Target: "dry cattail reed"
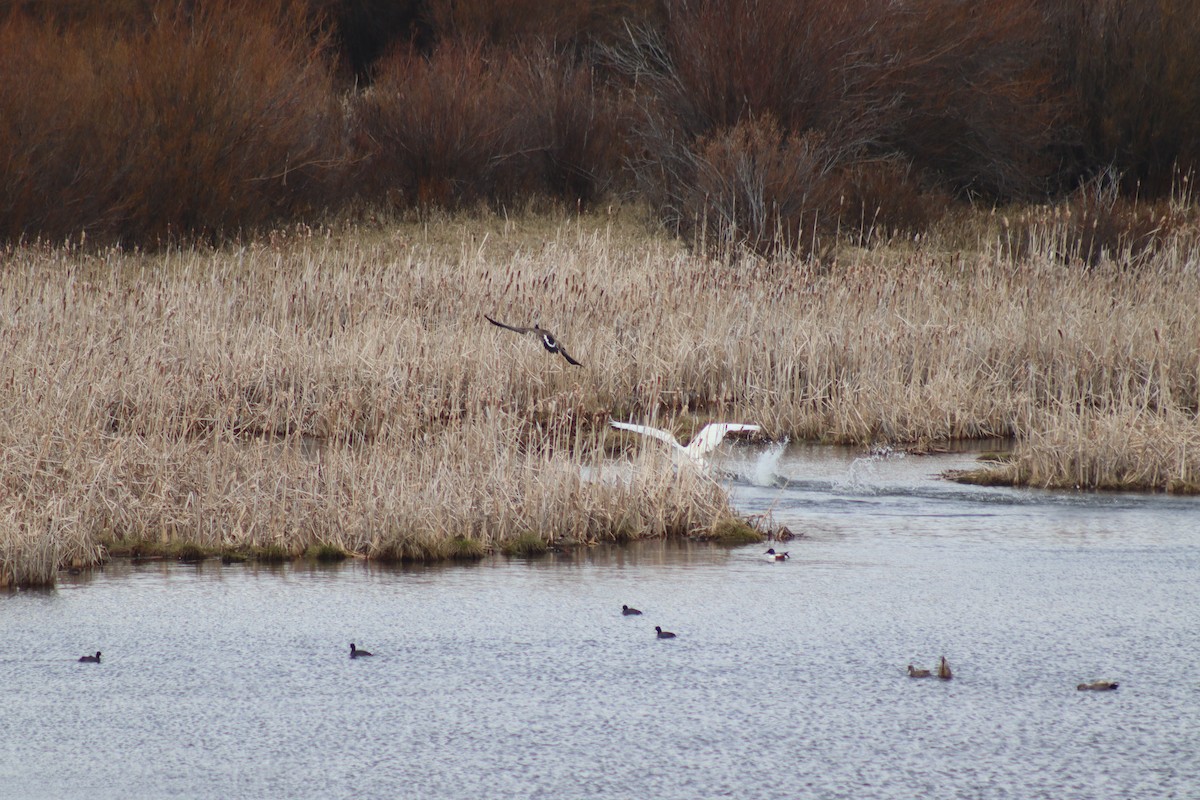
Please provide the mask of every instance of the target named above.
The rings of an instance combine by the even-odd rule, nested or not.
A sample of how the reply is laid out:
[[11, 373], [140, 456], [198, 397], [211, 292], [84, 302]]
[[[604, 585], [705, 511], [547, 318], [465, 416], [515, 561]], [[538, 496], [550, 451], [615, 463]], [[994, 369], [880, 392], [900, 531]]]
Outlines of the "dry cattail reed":
[[[1117, 485], [1168, 489], [1197, 485], [1191, 458], [1200, 375], [1200, 278], [1194, 241], [1166, 248], [1135, 271], [1107, 261], [1086, 269], [1036, 251], [1016, 261], [982, 235], [969, 249], [947, 236], [871, 250], [848, 249], [827, 263], [701, 258], [621, 217], [581, 217], [569, 222], [481, 216], [375, 229], [284, 232], [246, 246], [217, 251], [171, 250], [160, 255], [26, 246], [7, 250], [0, 290], [0, 454], [0, 572], [6, 582], [52, 581], [54, 567], [100, 558], [100, 543], [191, 541], [209, 548], [268, 547], [295, 553], [323, 543], [370, 557], [416, 559], [479, 555], [523, 534], [579, 542], [704, 531], [733, 514], [719, 489], [667, 473], [623, 483], [588, 479], [602, 461], [609, 418], [673, 421], [680, 436], [713, 416], [759, 422], [773, 435], [861, 444], [1015, 435], [1029, 460], [1100, 442], [1095, 425], [1145, 432], [1162, 464], [1126, 470]], [[535, 342], [488, 325], [484, 313], [521, 325], [541, 324], [555, 332], [584, 366], [571, 367]], [[1019, 479], [1050, 485], [1075, 485], [1074, 466], [1050, 460]], [[1081, 485], [1111, 486], [1098, 462]]]

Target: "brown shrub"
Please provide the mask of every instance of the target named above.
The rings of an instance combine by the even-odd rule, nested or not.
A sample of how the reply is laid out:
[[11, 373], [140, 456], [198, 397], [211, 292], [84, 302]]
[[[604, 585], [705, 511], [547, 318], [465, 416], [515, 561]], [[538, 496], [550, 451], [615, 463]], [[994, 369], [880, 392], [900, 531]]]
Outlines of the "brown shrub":
[[834, 5], [783, 0], [715, 0], [711, 2], [673, 4], [661, 27], [639, 26], [621, 46], [608, 52], [618, 68], [638, 81], [638, 86], [654, 101], [653, 111], [670, 117], [678, 131], [690, 140], [736, 124], [746, 118], [770, 114], [786, 131], [823, 130], [855, 145], [875, 138], [876, 122], [861, 106], [861, 84], [855, 73], [845, 68], [854, 44], [873, 23], [879, 3], [868, 0]]
[[1132, 4], [1109, 0], [1081, 3], [1058, 0], [1046, 12], [1056, 28], [1059, 78], [1071, 102], [1072, 119], [1078, 138], [1067, 167], [1069, 174], [1093, 175], [1112, 168], [1123, 176], [1123, 189], [1145, 197], [1168, 195], [1179, 173], [1195, 172], [1200, 165], [1200, 15], [1191, 0], [1167, 0], [1146, 4]]
[[[632, 135], [631, 166], [638, 187], [669, 225], [741, 231], [733, 237], [757, 250], [776, 237], [790, 247], [812, 240], [820, 227], [844, 222], [859, 240], [879, 227], [919, 231], [930, 221], [936, 202], [922, 198], [929, 176], [955, 189], [1008, 197], [1030, 192], [1046, 181], [1052, 136], [1045, 30], [1030, 0], [1005, 0], [981, 13], [977, 6], [956, 0], [901, 4], [867, 0], [836, 4], [774, 0], [718, 0], [674, 5], [661, 28], [638, 27], [628, 42], [608, 53], [643, 98]], [[807, 141], [807, 146], [769, 144], [739, 127], [770, 118], [777, 127], [779, 143]], [[820, 153], [811, 169], [798, 167], [792, 159], [818, 141]], [[803, 174], [807, 183], [786, 188], [786, 181]], [[806, 223], [788, 210], [804, 205]], [[735, 159], [730, 148], [750, 148]]]
[[951, 198], [936, 190], [923, 187], [909, 162], [894, 156], [856, 161], [839, 171], [838, 214], [836, 218], [839, 234], [860, 245], [869, 245], [896, 235], [924, 232], [942, 216]]
[[689, 188], [691, 192], [680, 199], [685, 208], [701, 210], [694, 222], [681, 215], [684, 231], [694, 224], [701, 226], [704, 240], [717, 248], [744, 247], [758, 253], [768, 253], [780, 248], [807, 252], [816, 248], [819, 228], [829, 226], [820, 215], [836, 203], [833, 180], [834, 154], [819, 134], [789, 135], [769, 116], [745, 121], [699, 140], [695, 149], [695, 177]]
[[442, 41], [469, 40], [510, 47], [534, 41], [559, 48], [579, 49], [593, 43], [608, 43], [623, 35], [626, 22], [646, 20], [654, 16], [657, 4], [651, 0], [571, 0], [567, 2], [546, 2], [542, 0], [427, 0], [425, 17], [434, 34]]
[[601, 83], [594, 68], [582, 65], [563, 54], [537, 48], [532, 54], [521, 59], [514, 78], [514, 97], [526, 99], [513, 110], [516, 140], [524, 145], [523, 156], [538, 179], [538, 191], [578, 207], [586, 206], [613, 189], [620, 182], [631, 111], [619, 93]]
[[426, 58], [410, 49], [401, 49], [379, 62], [374, 84], [361, 101], [360, 124], [368, 151], [362, 185], [369, 197], [383, 198], [396, 207], [454, 207], [487, 199], [498, 199], [515, 188], [502, 177], [513, 161], [518, 146], [513, 137], [511, 84], [512, 58], [502, 54], [488, 54], [480, 44], [445, 44]]
[[616, 93], [600, 84], [592, 69], [557, 51], [536, 47], [523, 54], [491, 49], [479, 44], [446, 43], [427, 57], [408, 49], [394, 53], [381, 63], [373, 87], [360, 99], [361, 142], [367, 154], [361, 184], [369, 198], [382, 199], [395, 207], [453, 208], [480, 202], [503, 202], [544, 194], [582, 207], [613, 186], [621, 171], [626, 113]]
[[7, 78], [0, 87], [0, 151], [8, 154], [0, 167], [0, 236], [64, 238], [84, 233], [96, 239], [151, 244], [183, 235], [218, 237], [307, 212], [328, 202], [338, 171], [337, 112], [319, 46], [312, 44], [300, 8], [288, 3], [253, 9], [231, 2], [210, 4], [191, 13], [165, 13], [145, 33], [135, 34], [97, 26], [59, 28], [14, 14], [0, 24], [0, 70]]
[[1055, 208], [1052, 219], [1040, 220], [1026, 232], [1032, 250], [1038, 248], [1038, 238], [1045, 239], [1040, 246], [1066, 262], [1096, 266], [1103, 259], [1111, 259], [1136, 268], [1167, 247], [1178, 237], [1196, 231], [1197, 209], [1191, 202], [1172, 201], [1145, 201], [1122, 194], [1117, 176], [1102, 175], [1084, 184], [1061, 206]]
[[424, 49], [430, 45], [432, 36], [428, 23], [424, 18], [426, 0], [308, 0], [314, 17], [330, 33], [336, 50], [339, 66], [356, 81], [365, 85], [370, 82], [375, 62], [386, 53], [395, 48], [409, 45]]
[[1065, 135], [1059, 120], [1061, 99], [1054, 91], [1051, 35], [1040, 5], [1034, 0], [1000, 0], [982, 5], [961, 0], [924, 0], [918, 3], [890, 4], [864, 37], [864, 49], [853, 57], [854, 68], [866, 71], [868, 109], [879, 109], [885, 120], [880, 144], [887, 150], [899, 150], [924, 172], [932, 173], [958, 191], [996, 198], [1026, 197], [1041, 190], [1057, 167], [1053, 154]]

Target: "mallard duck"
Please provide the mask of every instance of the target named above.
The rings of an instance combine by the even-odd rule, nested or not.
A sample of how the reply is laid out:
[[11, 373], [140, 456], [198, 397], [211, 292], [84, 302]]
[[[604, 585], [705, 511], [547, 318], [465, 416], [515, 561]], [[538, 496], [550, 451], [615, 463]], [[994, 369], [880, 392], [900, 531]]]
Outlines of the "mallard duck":
[[643, 613], [641, 611], [635, 608], [630, 607], [626, 605], [622, 605], [622, 615], [640, 615]]
[[953, 676], [949, 665], [944, 656], [940, 660], [937, 671], [937, 677], [944, 680], [950, 680]]
[[918, 668], [911, 664], [910, 663], [907, 668], [909, 677], [916, 678], [927, 678], [932, 676], [931, 670]]
[[581, 366], [580, 362], [571, 357], [556, 338], [548, 330], [541, 328], [537, 323], [532, 327], [518, 327], [505, 324], [484, 315], [487, 320], [494, 325], [520, 334], [533, 333], [539, 336], [544, 347], [548, 352], [562, 355], [570, 365]]
[[611, 420], [610, 425], [614, 428], [625, 430], [658, 439], [670, 445], [677, 454], [684, 455], [697, 464], [703, 466], [707, 464], [705, 456], [718, 447], [728, 433], [739, 432], [760, 431], [761, 427], [753, 424], [731, 423], [711, 423], [704, 426], [688, 445], [681, 445], [670, 432], [648, 426]]
[[1077, 689], [1081, 691], [1099, 691], [1116, 690], [1120, 683], [1113, 681], [1095, 681], [1090, 683], [1081, 683], [1077, 685]]
[[662, 639], [676, 638], [676, 634], [669, 631], [665, 631], [660, 627], [656, 625], [655, 629], [657, 633], [657, 638]]
[[370, 652], [356, 648], [355, 643], [350, 643], [350, 658], [352, 659], [362, 657], [370, 657], [374, 655]]
[[78, 660], [78, 662], [85, 663], [101, 663], [101, 651], [97, 651], [94, 655], [87, 655], [81, 656]]

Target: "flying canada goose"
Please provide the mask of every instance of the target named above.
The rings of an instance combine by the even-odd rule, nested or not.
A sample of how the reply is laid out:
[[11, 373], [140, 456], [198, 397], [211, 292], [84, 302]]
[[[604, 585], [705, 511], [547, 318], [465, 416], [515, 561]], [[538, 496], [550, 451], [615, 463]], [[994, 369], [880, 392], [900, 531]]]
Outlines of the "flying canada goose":
[[931, 677], [932, 673], [929, 669], [916, 668], [910, 663], [907, 668], [908, 675], [913, 678], [926, 678]]
[[356, 648], [355, 643], [350, 643], [350, 658], [353, 659], [361, 657], [370, 657], [374, 655], [370, 652]]
[[484, 315], [487, 320], [494, 325], [520, 334], [533, 333], [539, 336], [544, 347], [548, 352], [562, 355], [570, 365], [581, 366], [580, 362], [571, 357], [556, 338], [548, 331], [536, 324], [532, 327], [521, 327], [511, 326]]
[[656, 626], [655, 629], [657, 633], [657, 638], [661, 639], [665, 639], [676, 638], [676, 634], [672, 632], [668, 631], [664, 631], [660, 626]]
[[1081, 691], [1099, 691], [1116, 690], [1120, 683], [1113, 681], [1095, 681], [1090, 683], [1081, 683], [1077, 685], [1077, 689]]
[[787, 560], [790, 556], [788, 552], [777, 553], [772, 547], [765, 553], [767, 560], [773, 562]]
[[87, 655], [81, 656], [77, 661], [81, 663], [101, 663], [101, 651], [97, 651], [94, 656], [92, 655]]
[[647, 426], [610, 420], [610, 425], [615, 428], [629, 431], [661, 440], [672, 446], [675, 453], [687, 456], [692, 462], [702, 466], [706, 465], [705, 456], [717, 448], [729, 432], [760, 431], [760, 425], [732, 423], [712, 423], [704, 426], [688, 445], [684, 446], [677, 441], [674, 435], [667, 431]]
[[626, 605], [622, 605], [622, 615], [640, 615], [643, 613], [641, 611], [635, 608], [630, 607]]
[[953, 676], [949, 665], [944, 656], [941, 657], [939, 665], [937, 669], [937, 677], [944, 680], [950, 680]]

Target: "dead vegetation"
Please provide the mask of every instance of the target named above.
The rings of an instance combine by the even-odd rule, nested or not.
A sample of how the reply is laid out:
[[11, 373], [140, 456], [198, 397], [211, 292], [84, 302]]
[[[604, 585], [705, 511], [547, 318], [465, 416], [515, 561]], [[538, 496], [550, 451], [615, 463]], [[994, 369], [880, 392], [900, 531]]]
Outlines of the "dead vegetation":
[[[172, 250], [158, 255], [37, 246], [8, 248], [0, 291], [0, 476], [0, 572], [5, 583], [46, 583], [60, 566], [94, 564], [122, 542], [192, 543], [210, 552], [282, 551], [295, 555], [321, 547], [382, 559], [473, 558], [534, 534], [549, 546], [665, 535], [711, 535], [733, 515], [720, 488], [659, 465], [612, 481], [602, 467], [620, 443], [606, 433], [609, 418], [658, 419], [682, 433], [707, 418], [734, 416], [761, 423], [774, 436], [865, 444], [1008, 436], [1019, 442], [1009, 480], [1037, 485], [1193, 491], [1198, 484], [1196, 413], [1200, 387], [1200, 274], [1194, 229], [1181, 226], [1135, 266], [1105, 256], [1086, 268], [1035, 248], [1014, 260], [1001, 214], [946, 223], [937, 236], [867, 250], [847, 246], [824, 261], [699, 256], [648, 230], [628, 212], [571, 218], [477, 216], [318, 231], [296, 228], [239, 248]], [[578, 368], [486, 323], [484, 313], [553, 329], [586, 366]], [[1062, 235], [1048, 216], [1038, 242]]]

